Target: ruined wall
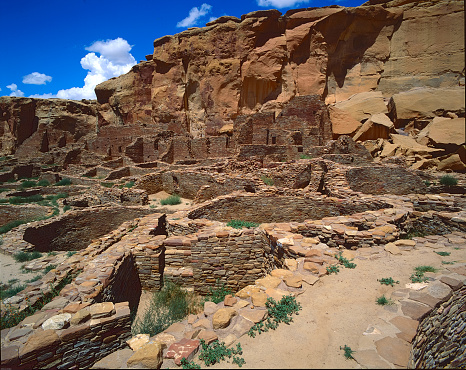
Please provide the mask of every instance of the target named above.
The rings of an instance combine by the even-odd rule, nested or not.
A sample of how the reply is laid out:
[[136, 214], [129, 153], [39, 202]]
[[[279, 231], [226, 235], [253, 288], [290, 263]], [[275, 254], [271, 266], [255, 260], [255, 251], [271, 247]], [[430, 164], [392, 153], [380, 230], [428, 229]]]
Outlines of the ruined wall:
[[33, 220], [39, 218], [44, 217], [49, 214], [51, 208], [37, 205], [30, 205], [30, 204], [18, 206], [19, 205], [0, 204], [0, 227], [8, 223], [16, 220], [20, 220], [24, 221], [29, 220]]
[[464, 350], [466, 346], [466, 285], [454, 292], [450, 299], [431, 312], [420, 324], [415, 338], [412, 343], [412, 348], [408, 368], [458, 368], [463, 367], [466, 362], [466, 353]]

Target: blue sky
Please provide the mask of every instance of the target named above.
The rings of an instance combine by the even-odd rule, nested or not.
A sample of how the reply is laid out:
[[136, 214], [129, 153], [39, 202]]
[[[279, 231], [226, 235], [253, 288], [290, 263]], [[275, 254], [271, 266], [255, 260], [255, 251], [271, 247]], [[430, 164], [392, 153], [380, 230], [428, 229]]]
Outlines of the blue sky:
[[0, 27], [3, 35], [0, 39], [0, 96], [55, 97], [79, 100], [83, 98], [94, 99], [94, 86], [103, 81], [126, 72], [135, 64], [153, 52], [153, 40], [165, 35], [172, 35], [191, 27], [202, 27], [210, 20], [225, 15], [229, 15], [238, 17], [249, 12], [262, 9], [278, 9], [284, 14], [288, 9], [307, 7], [319, 7], [335, 4], [348, 7], [361, 5], [365, 0], [220, 0], [152, 1], [134, 0], [130, 2], [121, 0], [33, 0], [11, 1], [1, 0]]

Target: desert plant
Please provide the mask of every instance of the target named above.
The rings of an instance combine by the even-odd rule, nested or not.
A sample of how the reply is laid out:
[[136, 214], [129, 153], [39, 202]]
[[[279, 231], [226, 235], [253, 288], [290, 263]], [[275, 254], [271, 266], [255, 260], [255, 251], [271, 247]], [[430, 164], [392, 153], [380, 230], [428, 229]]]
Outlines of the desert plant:
[[351, 261], [342, 256], [342, 252], [340, 252], [336, 257], [339, 262], [346, 268], [354, 269], [357, 265], [355, 263], [349, 262]]
[[203, 361], [208, 366], [213, 365], [217, 363], [233, 356], [233, 363], [237, 364], [240, 368], [245, 363], [244, 358], [239, 357], [238, 355], [242, 355], [243, 351], [240, 343], [237, 343], [236, 348], [237, 349], [227, 348], [224, 342], [220, 342], [216, 340], [207, 345], [203, 338], [201, 340], [201, 350], [199, 354], [199, 360]]
[[380, 305], [384, 306], [385, 305], [389, 305], [393, 304], [393, 301], [385, 297], [385, 295], [381, 295], [383, 296], [377, 298], [376, 301], [377, 304]]
[[72, 256], [78, 252], [74, 251], [68, 251], [66, 255], [68, 258]]
[[133, 324], [132, 329], [133, 335], [140, 334], [148, 334], [151, 336], [158, 334], [175, 322], [179, 321], [191, 313], [196, 313], [199, 308], [199, 304], [192, 293], [182, 290], [181, 287], [171, 282], [165, 282], [164, 286], [160, 291], [154, 292], [149, 307], [141, 318], [136, 318]]
[[3, 300], [10, 297], [14, 296], [26, 288], [26, 285], [21, 284], [19, 285], [14, 285], [9, 287], [5, 289], [1, 289], [0, 292], [0, 300]]
[[18, 226], [26, 223], [30, 221], [24, 220], [15, 220], [10, 222], [9, 222], [6, 224], [1, 226], [0, 229], [0, 234], [3, 234], [9, 231]]
[[441, 185], [448, 186], [452, 186], [457, 185], [458, 182], [456, 178], [450, 175], [445, 175], [441, 177], [439, 182], [440, 182]]
[[179, 195], [175, 194], [173, 194], [166, 198], [160, 200], [161, 205], [176, 205], [181, 203], [181, 199]]
[[431, 182], [427, 180], [424, 181], [425, 186], [429, 187], [431, 184]]
[[327, 272], [329, 275], [333, 273], [337, 274], [339, 271], [339, 270], [338, 266], [334, 265], [330, 265], [332, 266], [327, 266], [326, 268]]
[[438, 251], [434, 252], [441, 256], [450, 256], [451, 253], [449, 252], [441, 252], [443, 251], [437, 252]]
[[37, 185], [37, 182], [32, 180], [26, 180], [22, 181], [19, 187], [21, 188], [19, 189], [24, 189], [34, 187]]
[[100, 185], [104, 187], [111, 188], [116, 184], [112, 182], [101, 182]]
[[312, 159], [313, 157], [314, 156], [303, 154], [301, 156], [300, 154], [300, 159]]
[[446, 264], [450, 265], [456, 263], [456, 261], [441, 261], [442, 264]]
[[39, 180], [37, 183], [37, 186], [45, 187], [50, 185], [50, 182], [48, 180], [44, 179], [41, 179], [43, 180]]
[[34, 252], [19, 252], [14, 255], [14, 259], [18, 262], [25, 262], [42, 257], [42, 255], [41, 253], [37, 251], [32, 251]]
[[346, 359], [354, 359], [352, 355], [355, 351], [353, 351], [350, 347], [345, 344], [344, 347], [341, 347], [340, 345], [340, 349], [344, 351], [344, 355]]
[[201, 367], [197, 364], [193, 362], [195, 361], [190, 361], [188, 362], [184, 356], [181, 360], [181, 363], [182, 369], [201, 369]]
[[247, 228], [256, 227], [260, 225], [257, 223], [233, 219], [229, 221], [226, 226], [229, 226], [238, 229], [245, 227]]
[[53, 251], [49, 251], [48, 253], [47, 251], [47, 256], [56, 256], [57, 254], [57, 252]]
[[394, 284], [399, 284], [399, 281], [394, 281], [392, 277], [387, 278], [377, 279], [381, 284], [386, 285], [391, 285], [393, 288]]
[[42, 201], [44, 198], [39, 194], [35, 194], [37, 195], [33, 195], [24, 197], [20, 196], [16, 196], [9, 198], [9, 203], [12, 204], [18, 204], [33, 203]]
[[134, 181], [130, 181], [126, 183], [119, 186], [120, 189], [125, 188], [132, 188], [134, 186], [135, 182]]
[[65, 204], [67, 205], [64, 205], [63, 210], [63, 212], [66, 212], [71, 209], [71, 206], [69, 204]]
[[54, 264], [46, 266], [44, 270], [44, 274], [46, 274], [50, 271], [56, 268], [58, 266], [56, 265], [52, 265]]
[[260, 177], [262, 178], [261, 179], [266, 185], [271, 186], [275, 185], [274, 184], [274, 180], [273, 179], [268, 177], [264, 175]]
[[220, 283], [219, 279], [217, 279], [215, 288], [209, 287], [210, 293], [203, 299], [206, 301], [211, 301], [217, 304], [223, 301], [224, 301], [226, 295], [231, 294], [232, 294], [231, 290], [225, 287], [225, 283]]
[[269, 297], [266, 302], [266, 307], [268, 311], [268, 316], [266, 321], [262, 321], [256, 324], [249, 330], [248, 335], [252, 337], [256, 337], [256, 332], [260, 334], [269, 330], [270, 329], [275, 330], [281, 322], [288, 324], [292, 321], [292, 314], [298, 314], [298, 311], [302, 308], [300, 303], [297, 302], [295, 297], [289, 295], [287, 296], [283, 296], [281, 300], [277, 303], [273, 298]]
[[70, 179], [68, 178], [64, 178], [62, 179], [56, 183], [55, 182], [55, 186], [64, 186], [71, 185], [72, 183]]

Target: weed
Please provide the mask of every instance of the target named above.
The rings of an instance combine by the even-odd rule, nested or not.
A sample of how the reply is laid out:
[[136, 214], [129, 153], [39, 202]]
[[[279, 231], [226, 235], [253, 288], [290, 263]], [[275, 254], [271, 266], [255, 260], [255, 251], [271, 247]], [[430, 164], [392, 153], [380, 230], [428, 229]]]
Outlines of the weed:
[[161, 205], [176, 205], [181, 203], [181, 199], [179, 195], [175, 194], [172, 195], [160, 201]]
[[119, 187], [120, 189], [125, 188], [132, 188], [134, 186], [135, 182], [134, 181], [130, 181], [125, 184], [120, 185]]
[[382, 306], [386, 305], [390, 305], [394, 303], [391, 299], [386, 298], [385, 295], [381, 295], [383, 296], [377, 298], [376, 302], [378, 305], [382, 305]]
[[182, 369], [201, 369], [201, 367], [193, 361], [188, 362], [184, 356], [181, 360], [181, 363]]
[[292, 321], [292, 314], [298, 314], [298, 311], [302, 308], [300, 303], [297, 302], [295, 297], [289, 295], [287, 296], [283, 296], [281, 300], [277, 303], [273, 298], [269, 297], [266, 302], [266, 307], [268, 311], [268, 316], [266, 321], [257, 323], [249, 330], [248, 335], [252, 337], [256, 337], [256, 332], [260, 334], [269, 330], [270, 329], [275, 330], [281, 322], [288, 324]]
[[57, 254], [57, 252], [53, 251], [47, 252], [47, 255], [50, 256], [56, 256]]
[[34, 282], [38, 280], [43, 276], [39, 275], [36, 275], [36, 276], [32, 278], [27, 280], [26, 283], [29, 283]]
[[204, 362], [206, 366], [209, 366], [224, 360], [227, 358], [233, 358], [233, 363], [237, 364], [240, 368], [246, 361], [238, 355], [242, 355], [242, 349], [240, 343], [237, 343], [236, 349], [226, 348], [225, 343], [217, 340], [208, 345], [207, 345], [203, 339], [201, 339], [201, 350], [199, 355], [199, 359]]
[[9, 222], [6, 224], [1, 226], [0, 229], [0, 234], [3, 234], [22, 224], [29, 222], [30, 221], [24, 220], [15, 220], [10, 222]]
[[261, 179], [266, 185], [271, 186], [275, 185], [274, 184], [274, 180], [273, 179], [268, 177], [264, 175], [260, 177], [262, 178]]
[[391, 285], [393, 288], [394, 284], [399, 284], [399, 281], [394, 281], [392, 277], [387, 278], [377, 279], [381, 284], [386, 285]]
[[456, 263], [456, 261], [441, 261], [442, 264], [446, 264], [450, 265]]
[[24, 180], [26, 181], [22, 181], [22, 182], [19, 187], [21, 188], [19, 189], [24, 189], [34, 187], [37, 185], [37, 182], [32, 180]]
[[[342, 257], [342, 252], [340, 252], [336, 257], [339, 262], [346, 268], [354, 269], [357, 265], [355, 263], [349, 262], [351, 261], [344, 257]], [[351, 262], [353, 260], [352, 258]]]
[[50, 182], [48, 180], [44, 179], [41, 180], [40, 179], [37, 183], [37, 186], [44, 187], [46, 187], [50, 185]]
[[55, 184], [54, 186], [67, 186], [72, 184], [71, 180], [68, 178], [64, 178], [62, 179], [56, 183]]
[[116, 184], [112, 182], [101, 182], [100, 185], [104, 187], [111, 188]]
[[431, 182], [427, 180], [424, 181], [425, 186], [429, 187], [431, 184]]
[[63, 212], [66, 212], [71, 209], [71, 206], [69, 204], [65, 204], [67, 205], [64, 205], [63, 210]]
[[216, 285], [214, 289], [213, 290], [211, 286], [209, 289], [211, 293], [205, 297], [205, 301], [211, 301], [217, 304], [223, 301], [224, 301], [226, 295], [231, 294], [233, 293], [227, 288], [226, 288], [224, 283], [220, 283], [219, 279], [216, 280]]
[[344, 347], [341, 347], [340, 345], [340, 349], [344, 351], [344, 355], [346, 359], [354, 359], [352, 355], [355, 351], [353, 351], [350, 347], [345, 344]]
[[415, 267], [415, 271], [421, 273], [429, 272], [433, 272], [434, 273], [438, 271], [437, 269], [432, 266], [426, 265], [423, 265]]
[[54, 264], [46, 266], [44, 270], [44, 274], [46, 274], [50, 271], [56, 268], [58, 266], [56, 265], [52, 265]]
[[21, 204], [38, 202], [43, 200], [44, 199], [41, 194], [37, 194], [35, 195], [23, 197], [21, 196], [17, 196], [9, 198], [9, 203], [12, 204]]
[[449, 252], [436, 252], [438, 251], [434, 252], [441, 256], [450, 256], [451, 253]]
[[68, 251], [66, 255], [68, 258], [72, 256], [78, 252], [74, 251]]
[[42, 257], [42, 255], [41, 253], [37, 251], [32, 251], [34, 252], [20, 252], [14, 255], [14, 259], [18, 262], [24, 262], [29, 261]]
[[424, 275], [425, 272], [437, 272], [437, 269], [431, 266], [422, 265], [420, 266], [415, 267], [415, 271], [410, 277], [411, 281], [414, 283], [422, 283], [428, 281], [428, 280]]
[[457, 185], [458, 181], [456, 178], [450, 175], [445, 175], [441, 177], [439, 182], [440, 182], [441, 185], [450, 186], [452, 186]]
[[330, 265], [332, 266], [327, 266], [326, 268], [327, 272], [329, 275], [333, 273], [337, 274], [339, 271], [339, 270], [338, 266], [334, 265]]
[[303, 155], [300, 155], [300, 159], [311, 159], [314, 157], [310, 155], [301, 154]]
[[247, 228], [256, 227], [260, 225], [257, 223], [239, 220], [236, 220], [232, 219], [225, 225], [238, 229], [245, 227]]
[[163, 331], [174, 322], [180, 321], [190, 313], [196, 313], [198, 309], [198, 304], [195, 299], [193, 294], [182, 290], [180, 286], [170, 282], [165, 282], [164, 286], [160, 291], [154, 292], [149, 308], [145, 312], [142, 318], [136, 318], [133, 324], [132, 329], [133, 335], [143, 333], [153, 336]]
[[21, 285], [12, 286], [7, 289], [3, 290], [4, 289], [0, 290], [0, 299], [3, 300], [10, 297], [14, 296], [26, 288], [26, 285], [19, 284]]

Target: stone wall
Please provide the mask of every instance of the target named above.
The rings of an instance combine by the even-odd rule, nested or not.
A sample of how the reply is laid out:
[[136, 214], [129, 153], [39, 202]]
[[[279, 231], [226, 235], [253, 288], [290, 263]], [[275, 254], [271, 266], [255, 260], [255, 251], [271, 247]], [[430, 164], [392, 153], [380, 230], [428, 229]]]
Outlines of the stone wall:
[[92, 240], [109, 232], [115, 229], [125, 221], [151, 213], [150, 209], [134, 207], [118, 207], [97, 207], [75, 211], [70, 211], [59, 217], [25, 229], [23, 238], [34, 245], [37, 250], [42, 252], [56, 250], [79, 250], [88, 246]]
[[408, 368], [459, 368], [464, 367], [466, 360], [466, 285], [454, 292], [450, 299], [431, 312], [420, 324], [415, 338], [412, 343], [412, 348]]
[[[37, 326], [37, 322], [26, 318], [22, 328], [16, 327], [9, 330], [6, 338], [14, 339], [21, 332], [28, 332], [29, 336], [24, 344], [17, 341], [13, 344], [1, 348], [1, 362], [2, 368], [55, 368], [60, 369], [75, 368], [88, 368], [95, 362], [113, 352], [126, 346], [126, 342], [131, 336], [130, 325], [131, 327], [130, 312], [128, 302], [115, 303], [107, 302], [88, 305], [71, 304], [64, 308], [61, 313]], [[84, 307], [76, 312], [76, 308]]]
[[238, 193], [216, 198], [211, 202], [207, 202], [199, 206], [188, 213], [188, 217], [192, 219], [199, 218], [204, 218], [227, 222], [233, 219], [251, 222], [261, 223], [280, 222], [301, 222], [307, 219], [320, 219], [324, 217], [337, 216], [378, 209], [382, 208], [382, 204], [368, 200], [364, 201], [344, 200], [326, 197], [319, 193], [313, 193], [303, 194], [307, 197], [279, 196], [276, 194], [238, 194]]
[[21, 221], [32, 220], [44, 217], [50, 212], [50, 208], [43, 206], [26, 204], [28, 205], [20, 205], [0, 204], [0, 226], [4, 225], [10, 222], [17, 220], [23, 220]]

